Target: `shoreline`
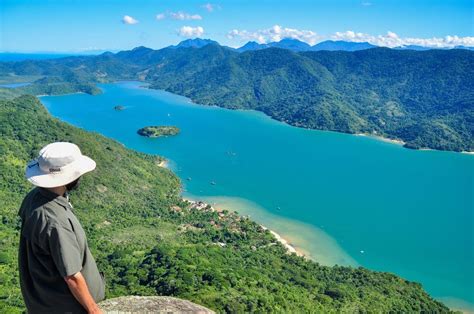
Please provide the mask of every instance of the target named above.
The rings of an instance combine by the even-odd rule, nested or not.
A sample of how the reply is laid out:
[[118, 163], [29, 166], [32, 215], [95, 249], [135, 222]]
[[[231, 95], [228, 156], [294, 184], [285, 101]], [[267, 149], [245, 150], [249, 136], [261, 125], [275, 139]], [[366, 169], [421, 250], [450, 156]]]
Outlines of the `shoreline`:
[[[261, 224], [258, 225], [264, 230], [268, 230], [274, 237], [276, 241], [283, 245], [286, 249], [288, 254], [294, 253], [298, 256], [306, 258], [311, 259], [309, 254], [301, 249], [292, 244], [288, 239], [283, 237], [276, 232]], [[219, 208], [203, 201], [198, 200], [194, 200], [186, 197], [181, 198], [192, 205], [195, 208], [200, 210], [205, 208], [210, 207], [211, 211], [221, 212], [225, 209]], [[240, 217], [244, 217], [242, 215], [238, 214]], [[234, 209], [230, 211], [236, 212]], [[226, 209], [229, 210], [231, 209]]]
[[[403, 140], [396, 139], [392, 139], [388, 138], [378, 135], [362, 133], [355, 133], [354, 136], [365, 137], [372, 138], [381, 141], [385, 142], [402, 146], [406, 144]], [[431, 149], [417, 149], [420, 150], [433, 150]]]
[[[184, 95], [174, 93], [168, 90], [151, 88], [149, 86], [152, 84], [148, 83], [148, 86], [140, 86], [138, 87], [150, 90], [157, 90], [162, 91], [185, 98], [189, 104], [200, 106], [209, 107], [213, 107], [223, 109], [241, 111], [254, 111], [263, 114], [269, 118], [273, 120], [287, 125], [292, 127], [306, 129], [306, 130], [326, 132], [331, 132], [356, 136], [369, 137], [380, 141], [389, 143], [401, 146], [404, 148], [411, 149], [419, 151], [428, 151], [449, 152], [460, 153], [465, 154], [474, 155], [474, 151], [463, 151], [443, 150], [431, 148], [416, 148], [416, 149], [405, 147], [406, 143], [405, 141], [398, 139], [393, 139], [374, 134], [360, 133], [350, 133], [334, 130], [323, 130], [317, 129], [294, 125], [283, 120], [279, 120], [269, 115], [262, 111], [255, 109], [242, 109], [244, 108], [233, 109], [218, 105], [207, 105], [199, 104], [189, 97]], [[135, 82], [146, 83], [146, 81], [137, 81]]]

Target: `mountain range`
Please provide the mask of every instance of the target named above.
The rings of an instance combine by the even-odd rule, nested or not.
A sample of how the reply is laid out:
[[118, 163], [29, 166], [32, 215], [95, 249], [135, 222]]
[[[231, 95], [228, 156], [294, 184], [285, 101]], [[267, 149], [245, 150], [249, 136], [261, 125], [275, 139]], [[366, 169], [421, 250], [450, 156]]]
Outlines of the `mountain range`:
[[21, 93], [36, 94], [56, 94], [64, 92], [81, 91], [93, 94], [100, 92], [95, 86], [95, 82], [108, 82], [116, 80], [139, 80], [149, 82], [151, 88], [162, 89], [189, 97], [195, 102], [206, 105], [215, 105], [235, 109], [248, 109], [259, 110], [276, 119], [299, 127], [353, 133], [365, 133], [404, 141], [406, 147], [461, 151], [474, 151], [474, 83], [472, 79], [474, 71], [474, 52], [461, 49], [420, 51], [376, 48], [353, 51], [292, 51], [306, 47], [293, 41], [283, 41], [282, 45], [292, 46], [292, 50], [272, 47], [242, 53], [206, 40], [190, 40], [176, 46], [155, 50], [143, 47], [117, 53], [107, 53], [97, 56], [68, 57], [59, 59], [0, 63], [0, 79], [5, 80], [33, 76], [39, 78], [34, 84], [14, 89], [0, 89], [0, 94], [11, 98]]
[[373, 48], [377, 47], [377, 46], [364, 42], [333, 41], [330, 40], [324, 41], [312, 46], [304, 42], [294, 39], [284, 39], [278, 42], [271, 42], [267, 44], [260, 44], [253, 41], [248, 42], [243, 46], [237, 49], [237, 51], [242, 52], [253, 50], [259, 50], [272, 47], [286, 49], [294, 51], [321, 51], [319, 50], [335, 51], [339, 50], [344, 51], [354, 51]]
[[[236, 51], [241, 52], [265, 49], [268, 48], [277, 48], [286, 49], [294, 51], [319, 51], [323, 50], [330, 51], [356, 51], [380, 47], [366, 42], [358, 42], [326, 40], [318, 43], [312, 46], [304, 42], [297, 39], [285, 38], [277, 42], [263, 43], [258, 43], [254, 41], [250, 41], [238, 48], [234, 48], [223, 46]], [[196, 38], [194, 39], [187, 39], [174, 46], [170, 46], [167, 48], [201, 48], [209, 44], [215, 44], [219, 45], [219, 43], [213, 40], [207, 39]], [[435, 49], [449, 49], [447, 48], [434, 48], [416, 45], [405, 45], [403, 46], [394, 47], [393, 49], [404, 50], [414, 50], [421, 51]], [[457, 46], [452, 49], [461, 49], [474, 50], [474, 47]]]

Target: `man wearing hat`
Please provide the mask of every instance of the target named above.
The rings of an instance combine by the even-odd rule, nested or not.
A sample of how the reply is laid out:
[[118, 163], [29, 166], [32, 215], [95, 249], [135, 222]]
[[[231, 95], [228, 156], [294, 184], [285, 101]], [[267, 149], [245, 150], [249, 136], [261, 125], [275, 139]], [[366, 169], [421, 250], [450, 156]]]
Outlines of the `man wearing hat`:
[[94, 259], [89, 249], [85, 233], [73, 210], [68, 198], [68, 192], [76, 188], [79, 180], [82, 175], [95, 169], [96, 163], [90, 158], [81, 154], [80, 149], [72, 143], [58, 142], [47, 145], [41, 150], [37, 159], [29, 163], [26, 169], [26, 179], [36, 186], [25, 198], [21, 205], [19, 212], [22, 221], [19, 251], [19, 268], [21, 289], [25, 303], [29, 313], [101, 313], [96, 303], [104, 298], [105, 284]]

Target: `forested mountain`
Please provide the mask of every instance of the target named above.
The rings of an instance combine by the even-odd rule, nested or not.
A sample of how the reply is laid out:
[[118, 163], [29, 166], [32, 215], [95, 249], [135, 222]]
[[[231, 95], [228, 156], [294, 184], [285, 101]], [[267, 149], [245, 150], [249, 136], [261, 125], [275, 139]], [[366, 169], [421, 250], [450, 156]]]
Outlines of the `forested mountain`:
[[271, 48], [237, 54], [209, 45], [184, 58], [169, 58], [157, 67], [148, 70], [145, 79], [151, 82], [153, 88], [165, 89], [189, 97], [198, 103], [233, 108], [255, 109], [262, 111], [276, 119], [298, 126], [317, 129], [356, 133], [376, 134], [405, 141], [407, 146], [413, 148], [429, 148], [460, 151], [470, 151], [474, 150], [474, 53], [466, 50], [401, 51], [382, 48], [363, 50], [354, 52], [330, 51], [296, 53], [288, 50]]
[[440, 313], [450, 311], [445, 306], [431, 298], [419, 284], [407, 281], [392, 274], [370, 271], [363, 268], [327, 267], [286, 252], [285, 248], [266, 230], [250, 220], [229, 212], [218, 213], [207, 208], [199, 209], [191, 206], [180, 198], [180, 182], [172, 172], [158, 166], [160, 158], [129, 150], [119, 143], [99, 135], [76, 128], [51, 117], [37, 99], [31, 96], [24, 96], [11, 100], [0, 100], [0, 240], [0, 313], [16, 313], [23, 310], [18, 280], [17, 253], [19, 230], [18, 208], [23, 197], [32, 188], [24, 178], [24, 167], [45, 144], [56, 141], [70, 141], [79, 145], [84, 153], [97, 161], [97, 169], [83, 178], [80, 189], [71, 195], [75, 210], [87, 233], [90, 247], [107, 279], [107, 296], [136, 295], [167, 295], [185, 298], [220, 312], [418, 312]]
[[142, 80], [150, 83], [152, 88], [163, 89], [189, 97], [195, 102], [206, 105], [259, 110], [274, 118], [299, 127], [354, 133], [365, 133], [403, 140], [407, 147], [460, 151], [474, 151], [474, 52], [467, 50], [436, 50], [420, 51], [377, 48], [351, 52], [343, 51], [307, 51], [295, 52], [288, 49], [270, 48], [248, 51], [240, 53], [212, 42], [201, 41], [189, 44], [191, 48], [170, 47], [158, 50], [141, 47], [115, 54], [107, 53], [92, 57], [73, 57], [50, 60], [0, 63], [0, 79], [6, 79], [26, 75], [54, 77], [54, 84], [40, 81], [15, 91], [0, 89], [0, 93], [10, 97], [23, 93], [59, 93], [62, 88], [67, 92], [74, 88], [82, 92], [95, 93], [92, 83], [119, 80]]

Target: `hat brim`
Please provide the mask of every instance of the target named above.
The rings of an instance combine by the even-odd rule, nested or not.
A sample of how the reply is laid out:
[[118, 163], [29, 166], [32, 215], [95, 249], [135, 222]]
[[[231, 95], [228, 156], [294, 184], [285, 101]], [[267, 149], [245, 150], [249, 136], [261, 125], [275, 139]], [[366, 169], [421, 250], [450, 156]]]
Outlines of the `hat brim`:
[[75, 180], [84, 174], [94, 170], [96, 167], [96, 162], [90, 158], [83, 155], [83, 156], [70, 165], [68, 165], [68, 169], [63, 172], [53, 173], [44, 173], [39, 166], [37, 162], [32, 162], [27, 166], [26, 170], [25, 175], [28, 181], [34, 185], [39, 187], [50, 188], [61, 186], [63, 186]]

